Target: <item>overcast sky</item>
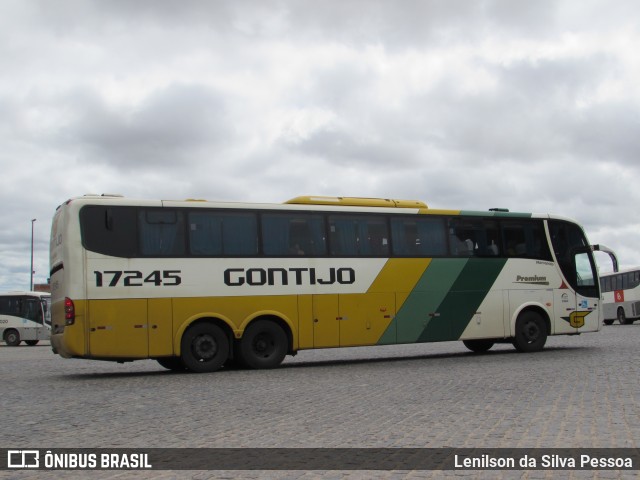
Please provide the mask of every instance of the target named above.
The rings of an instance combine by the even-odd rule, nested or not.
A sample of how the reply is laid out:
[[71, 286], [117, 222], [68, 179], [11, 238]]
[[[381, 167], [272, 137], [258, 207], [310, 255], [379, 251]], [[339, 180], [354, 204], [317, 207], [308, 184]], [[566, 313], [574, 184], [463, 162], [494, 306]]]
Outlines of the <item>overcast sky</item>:
[[119, 193], [129, 197], [279, 202], [304, 194], [420, 199], [432, 207], [482, 210], [501, 206], [516, 211], [556, 213], [582, 222], [592, 243], [604, 243], [617, 251], [623, 267], [640, 265], [638, 238], [640, 231], [640, 1], [514, 1], [429, 1], [345, 0], [301, 1], [169, 1], [3, 0], [0, 4], [0, 291], [29, 288], [31, 221], [34, 217], [34, 281], [45, 283], [49, 273], [48, 245], [52, 215], [62, 201], [88, 193]]

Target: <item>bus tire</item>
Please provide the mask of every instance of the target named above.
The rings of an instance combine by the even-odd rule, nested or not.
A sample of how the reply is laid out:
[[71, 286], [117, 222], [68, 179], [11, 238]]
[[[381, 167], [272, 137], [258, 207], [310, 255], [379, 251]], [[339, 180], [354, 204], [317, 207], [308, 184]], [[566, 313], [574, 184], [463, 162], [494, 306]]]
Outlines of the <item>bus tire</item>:
[[250, 368], [257, 369], [265, 369], [274, 368], [280, 365], [286, 355], [288, 348], [288, 340], [285, 332], [277, 323], [264, 319], [255, 321], [245, 331], [240, 343], [239, 351], [242, 363]]
[[512, 341], [513, 345], [518, 352], [536, 352], [542, 350], [545, 344], [548, 335], [547, 326], [544, 318], [538, 313], [531, 310], [521, 312], [516, 321], [515, 330], [515, 335]]
[[489, 339], [480, 339], [478, 340], [463, 340], [463, 344], [471, 351], [477, 353], [484, 353], [491, 349], [495, 342]]
[[629, 322], [626, 317], [623, 307], [619, 307], [617, 311], [617, 319], [620, 325], [625, 325], [629, 324]]
[[4, 335], [4, 339], [5, 343], [9, 346], [17, 346], [21, 343], [20, 336], [18, 331], [13, 329], [10, 329], [5, 331]]
[[25, 343], [29, 346], [34, 346], [38, 344], [40, 342], [37, 340], [25, 340]]
[[156, 358], [156, 361], [163, 367], [169, 370], [178, 372], [186, 370], [184, 366], [180, 357], [173, 356], [169, 357], [164, 357]]
[[608, 319], [603, 321], [603, 323], [606, 325], [611, 325], [613, 324], [613, 320]]
[[181, 340], [181, 360], [183, 365], [187, 370], [198, 373], [202, 373], [213, 372], [220, 369], [229, 356], [229, 341], [224, 331], [218, 326], [212, 323], [198, 323], [187, 329]]

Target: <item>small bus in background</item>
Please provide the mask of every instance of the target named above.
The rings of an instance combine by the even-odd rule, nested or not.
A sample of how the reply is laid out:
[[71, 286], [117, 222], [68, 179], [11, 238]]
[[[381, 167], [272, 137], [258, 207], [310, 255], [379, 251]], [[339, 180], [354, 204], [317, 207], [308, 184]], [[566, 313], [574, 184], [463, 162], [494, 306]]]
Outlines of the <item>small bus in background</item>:
[[472, 211], [431, 209], [422, 201], [336, 197], [298, 197], [282, 204], [258, 204], [197, 201], [134, 200], [120, 197], [96, 195], [70, 199], [58, 208], [53, 218], [50, 253], [53, 322], [52, 350], [63, 357], [123, 361], [152, 358], [166, 368], [179, 371], [210, 372], [231, 364], [260, 369], [277, 367], [287, 355], [306, 349], [398, 344], [461, 340], [472, 352], [486, 352], [496, 343], [512, 343], [519, 352], [541, 351], [549, 335], [573, 335], [601, 330], [600, 286], [593, 251], [580, 225], [570, 220], [550, 215], [508, 212], [503, 209]]
[[41, 340], [49, 340], [51, 325], [51, 297], [49, 293], [35, 292], [11, 292], [7, 293], [0, 293], [0, 337], [8, 346], [18, 346], [22, 341], [31, 346], [35, 345]]
[[603, 320], [606, 325], [612, 325], [616, 319], [622, 325], [631, 324], [636, 320], [640, 318], [640, 268], [637, 267], [616, 272], [606, 273], [600, 274], [600, 282], [603, 295]]

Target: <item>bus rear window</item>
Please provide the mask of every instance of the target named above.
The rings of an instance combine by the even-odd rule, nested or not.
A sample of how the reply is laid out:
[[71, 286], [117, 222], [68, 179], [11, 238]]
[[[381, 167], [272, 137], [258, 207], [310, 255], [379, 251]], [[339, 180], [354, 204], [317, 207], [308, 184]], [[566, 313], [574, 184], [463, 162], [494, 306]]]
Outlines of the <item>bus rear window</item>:
[[137, 253], [137, 237], [135, 233], [137, 230], [136, 207], [116, 207], [92, 205], [82, 207], [80, 214], [80, 223], [83, 246], [88, 250], [107, 255], [122, 257], [135, 257]]

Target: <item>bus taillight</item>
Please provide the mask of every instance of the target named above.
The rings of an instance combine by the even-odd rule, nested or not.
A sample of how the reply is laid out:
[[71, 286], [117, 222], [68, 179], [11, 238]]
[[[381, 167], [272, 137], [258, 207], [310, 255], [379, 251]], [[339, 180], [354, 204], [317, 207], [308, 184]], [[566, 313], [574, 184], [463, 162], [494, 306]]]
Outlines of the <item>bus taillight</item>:
[[65, 325], [70, 325], [74, 324], [75, 320], [75, 307], [73, 302], [70, 298], [66, 297], [64, 301], [65, 321]]

